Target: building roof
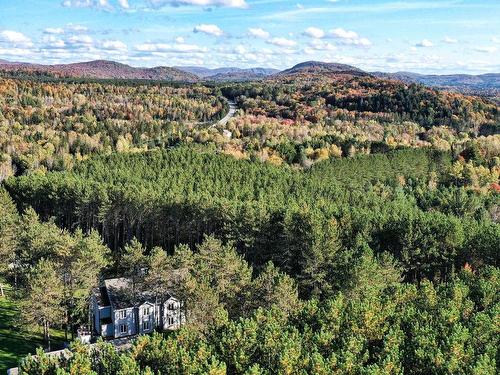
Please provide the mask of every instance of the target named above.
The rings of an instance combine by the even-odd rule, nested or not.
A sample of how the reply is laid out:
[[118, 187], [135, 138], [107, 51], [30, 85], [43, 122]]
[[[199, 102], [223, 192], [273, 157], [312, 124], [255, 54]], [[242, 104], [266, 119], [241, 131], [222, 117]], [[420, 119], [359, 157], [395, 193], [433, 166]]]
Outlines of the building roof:
[[[149, 290], [145, 290], [138, 285], [134, 286], [132, 278], [115, 278], [105, 280], [103, 289], [106, 295], [109, 300], [109, 304], [116, 310], [138, 306], [148, 302], [154, 305], [156, 297], [153, 291]], [[168, 292], [167, 295], [161, 298], [162, 301], [167, 300], [172, 296]]]
[[96, 300], [99, 307], [106, 307], [110, 306], [110, 303], [106, 288], [103, 286], [98, 287], [94, 288], [92, 292], [94, 297]]

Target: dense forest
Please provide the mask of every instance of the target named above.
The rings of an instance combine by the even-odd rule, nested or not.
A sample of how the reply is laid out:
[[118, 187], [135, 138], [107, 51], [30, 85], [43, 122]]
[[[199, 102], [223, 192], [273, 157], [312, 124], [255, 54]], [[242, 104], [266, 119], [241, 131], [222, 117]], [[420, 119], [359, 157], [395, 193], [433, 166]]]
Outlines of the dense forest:
[[225, 99], [216, 94], [216, 90], [200, 86], [189, 86], [137, 84], [114, 84], [104, 81], [47, 82], [23, 79], [0, 79], [0, 179], [13, 174], [21, 174], [25, 171], [54, 169], [59, 170], [70, 168], [74, 161], [83, 159], [94, 153], [146, 149], [170, 140], [180, 139], [180, 131], [188, 125], [213, 121], [223, 116], [227, 105]]
[[427, 280], [419, 285], [399, 284], [396, 270], [375, 260], [369, 255], [365, 255], [353, 266], [349, 276], [349, 289], [324, 300], [313, 299], [298, 305], [293, 293], [293, 284], [273, 269], [267, 269], [251, 283], [251, 288], [266, 287], [256, 297], [272, 299], [273, 306], [262, 306], [248, 315], [232, 321], [223, 314], [218, 314], [204, 333], [186, 328], [166, 337], [159, 334], [140, 337], [129, 352], [121, 354], [116, 352], [110, 343], [100, 342], [91, 349], [76, 342], [72, 348], [74, 355], [67, 361], [49, 358], [40, 350], [38, 359], [25, 359], [20, 366], [24, 374], [203, 374], [473, 374], [496, 374], [498, 362], [498, 282], [498, 269], [486, 268], [479, 274], [468, 269], [463, 270], [447, 283], [434, 285]]
[[[498, 134], [499, 114], [497, 105], [484, 99], [433, 90], [421, 85], [382, 80], [367, 76], [338, 75], [280, 77], [257, 83], [235, 83], [221, 87], [222, 93], [236, 102], [243, 114], [229, 125], [233, 139], [225, 142], [222, 148], [228, 153], [237, 156], [257, 155], [260, 159], [306, 165], [330, 157], [351, 156], [357, 153], [366, 154], [399, 147], [431, 147], [441, 150], [452, 150], [458, 154], [472, 143], [480, 144], [480, 148], [491, 150], [491, 144], [499, 141], [476, 136]], [[292, 145], [296, 149], [291, 155], [288, 151]]]
[[418, 84], [407, 84], [397, 81], [382, 80], [372, 77], [359, 77], [348, 75], [342, 75], [332, 78], [328, 75], [319, 77], [285, 77], [260, 84], [250, 83], [235, 84], [223, 88], [224, 95], [237, 100], [243, 109], [251, 114], [264, 114], [268, 116], [315, 123], [342, 120], [372, 119], [385, 122], [404, 121], [414, 121], [427, 128], [434, 126], [448, 126], [461, 131], [478, 131], [480, 127], [498, 123], [498, 109], [496, 105], [478, 97], [468, 97], [458, 94], [437, 91]]
[[[126, 80], [119, 81], [74, 79], [70, 80], [40, 79], [0, 79], [0, 180], [27, 172], [71, 169], [74, 163], [96, 153], [127, 152], [167, 147], [181, 143], [195, 143], [214, 146], [220, 151], [238, 158], [266, 161], [276, 164], [285, 163], [305, 168], [323, 160], [363, 154], [378, 153], [400, 148], [430, 148], [453, 152], [454, 156], [472, 152], [479, 153], [489, 161], [489, 168], [500, 163], [493, 158], [500, 156], [499, 115], [498, 106], [483, 99], [435, 91], [416, 84], [409, 85], [367, 77], [341, 77], [330, 78], [285, 78], [253, 83], [197, 85]], [[225, 126], [211, 126], [227, 112], [227, 99], [235, 100], [239, 108], [238, 115]]]
[[[3, 161], [0, 179], [0, 283], [12, 284], [21, 310], [20, 327], [37, 327], [49, 344], [51, 328], [63, 329], [69, 341], [79, 326], [87, 324], [90, 291], [105, 277], [129, 276], [139, 288], [173, 289], [182, 300], [187, 323], [178, 331], [138, 337], [129, 349], [117, 353], [112, 344], [101, 341], [91, 347], [74, 340], [66, 358], [52, 357], [40, 350], [20, 362], [21, 374], [497, 374], [499, 365], [500, 268], [500, 139], [498, 134], [481, 135], [484, 129], [498, 129], [498, 107], [484, 100], [366, 77], [287, 77], [272, 81], [188, 86], [137, 82], [76, 82], [11, 79], [0, 80], [0, 149]], [[235, 101], [240, 109], [227, 125], [210, 126], [227, 112], [227, 99]]]

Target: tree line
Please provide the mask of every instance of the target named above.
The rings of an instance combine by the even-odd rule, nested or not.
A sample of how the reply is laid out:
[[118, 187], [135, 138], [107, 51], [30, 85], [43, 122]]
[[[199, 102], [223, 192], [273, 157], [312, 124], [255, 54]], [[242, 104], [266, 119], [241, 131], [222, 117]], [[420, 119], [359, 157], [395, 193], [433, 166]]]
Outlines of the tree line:
[[[68, 304], [75, 323], [85, 323], [85, 317], [78, 314], [97, 282], [95, 276], [100, 269], [106, 276], [125, 275], [134, 279], [138, 288], [150, 288], [159, 294], [164, 290], [175, 290], [186, 303], [187, 325], [176, 332], [139, 337], [130, 349], [120, 353], [110, 344], [100, 341], [94, 346], [81, 345], [77, 340], [69, 347], [69, 356], [49, 357], [40, 349], [35, 357], [27, 357], [20, 362], [21, 374], [227, 374], [360, 374], [423, 374], [432, 373], [495, 374], [497, 370], [498, 338], [495, 320], [498, 315], [499, 270], [491, 265], [466, 263], [444, 280], [422, 280], [418, 283], [403, 282], [405, 271], [400, 261], [388, 252], [378, 253], [357, 238], [356, 256], [347, 260], [341, 250], [330, 254], [332, 262], [327, 267], [319, 268], [326, 253], [316, 252], [303, 267], [305, 273], [292, 277], [270, 262], [257, 269], [247, 262], [233, 245], [208, 235], [197, 246], [177, 245], [169, 254], [159, 247], [147, 249], [136, 239], [125, 245], [119, 259], [113, 260], [110, 253], [95, 234], [71, 233], [57, 227], [51, 222], [41, 222], [32, 209], [20, 215], [6, 191], [1, 191], [0, 198], [2, 245], [2, 265], [15, 263], [15, 268], [2, 269], [4, 274], [16, 277], [21, 293], [24, 320], [39, 325], [64, 326]], [[299, 298], [304, 284], [313, 291], [309, 296]], [[325, 277], [317, 282], [304, 276], [308, 273]], [[138, 276], [145, 267], [149, 270], [146, 275]]]
[[304, 77], [283, 77], [258, 83], [254, 82], [226, 85], [221, 88], [224, 95], [235, 100], [242, 109], [251, 114], [262, 114], [272, 117], [297, 120], [313, 123], [330, 122], [337, 120], [346, 120], [371, 119], [383, 122], [413, 121], [427, 128], [444, 125], [462, 131], [478, 132], [480, 127], [492, 125], [498, 126], [499, 120], [498, 105], [478, 97], [470, 97], [459, 94], [434, 90], [419, 84], [408, 84], [397, 81], [384, 80], [372, 77], [338, 76], [332, 77], [306, 76]]
[[14, 174], [18, 175], [36, 170], [62, 170], [71, 168], [74, 162], [85, 158], [92, 154], [153, 148], [161, 142], [173, 143], [182, 138], [187, 125], [215, 121], [227, 113], [227, 104], [216, 89], [195, 85], [189, 86], [138, 84], [83, 81], [70, 83], [15, 79], [0, 79], [0, 180]]
[[427, 150], [405, 150], [384, 154], [321, 162], [305, 172], [258, 162], [241, 161], [209, 151], [201, 151], [191, 147], [183, 147], [170, 150], [96, 157], [78, 165], [73, 171], [24, 176], [7, 180], [5, 185], [20, 208], [32, 206], [44, 220], [54, 216], [57, 224], [70, 230], [81, 228], [85, 233], [96, 228], [118, 259], [122, 248], [135, 237], [149, 249], [159, 245], [169, 252], [179, 243], [195, 246], [208, 234], [234, 243], [239, 252], [253, 265], [258, 267], [272, 261], [290, 275], [307, 281], [301, 286], [302, 295], [311, 295], [322, 277], [335, 288], [335, 265], [341, 260], [347, 264], [358, 256], [357, 249], [368, 246], [378, 253], [388, 251], [402, 263], [407, 280], [444, 279], [466, 263], [498, 265], [497, 250], [500, 244], [500, 234], [495, 214], [499, 197], [495, 191], [477, 192], [463, 188], [449, 171], [453, 168], [451, 155]]
[[138, 289], [150, 288], [157, 293], [173, 289], [184, 302], [187, 325], [178, 332], [139, 337], [131, 349], [120, 354], [103, 341], [92, 347], [74, 343], [69, 358], [48, 357], [39, 350], [37, 358], [26, 357], [20, 364], [22, 374], [94, 373], [99, 374], [227, 374], [289, 374], [312, 373], [337, 374], [461, 373], [494, 374], [497, 370], [498, 341], [495, 322], [498, 311], [498, 254], [500, 230], [493, 213], [500, 197], [494, 191], [480, 192], [463, 187], [450, 171], [455, 167], [451, 153], [414, 149], [321, 162], [306, 170], [251, 161], [242, 161], [197, 147], [179, 147], [168, 150], [94, 157], [77, 165], [72, 171], [27, 175], [6, 180], [0, 198], [1, 272], [17, 285], [24, 321], [44, 329], [63, 326], [70, 334], [87, 321], [88, 298], [101, 277], [129, 276]]
[[[138, 337], [129, 351], [117, 353], [112, 345], [100, 340], [93, 348], [74, 342], [67, 360], [47, 356], [40, 350], [36, 359], [28, 357], [19, 364], [22, 374], [152, 374], [399, 374], [495, 374], [499, 368], [497, 360], [499, 340], [495, 323], [498, 316], [498, 268], [486, 267], [480, 271], [464, 268], [446, 283], [434, 284], [427, 280], [418, 285], [399, 283], [399, 269], [388, 260], [374, 258], [372, 253], [368, 251], [351, 266], [343, 288], [327, 299], [303, 301], [291, 308], [296, 301], [288, 289], [283, 289], [272, 295], [270, 306], [257, 308], [247, 315], [232, 320], [221, 306], [208, 326], [201, 330], [189, 325], [174, 333]], [[262, 272], [258, 298], [265, 297], [277, 274], [266, 269]], [[221, 298], [231, 298], [230, 294], [224, 293]], [[244, 268], [240, 274], [247, 274]]]

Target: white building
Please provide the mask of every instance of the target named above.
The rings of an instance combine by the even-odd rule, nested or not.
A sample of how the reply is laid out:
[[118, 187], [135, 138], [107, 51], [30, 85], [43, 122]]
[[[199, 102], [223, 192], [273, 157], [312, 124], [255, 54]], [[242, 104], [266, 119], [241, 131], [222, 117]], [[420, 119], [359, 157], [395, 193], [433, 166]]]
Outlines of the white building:
[[136, 291], [130, 278], [116, 278], [105, 280], [102, 286], [95, 290], [91, 302], [92, 333], [96, 336], [101, 336], [105, 338], [117, 338], [148, 333], [156, 329], [163, 330], [171, 330], [179, 328], [184, 319], [181, 310], [181, 302], [169, 293], [160, 297], [149, 291]]

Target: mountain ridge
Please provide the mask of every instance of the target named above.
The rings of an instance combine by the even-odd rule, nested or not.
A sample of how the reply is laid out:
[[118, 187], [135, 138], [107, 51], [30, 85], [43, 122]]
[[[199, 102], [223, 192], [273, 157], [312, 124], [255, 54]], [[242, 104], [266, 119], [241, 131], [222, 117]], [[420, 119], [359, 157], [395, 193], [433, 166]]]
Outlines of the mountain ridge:
[[46, 65], [26, 62], [12, 62], [0, 58], [0, 71], [45, 74], [60, 77], [74, 77], [108, 79], [138, 79], [188, 82], [209, 81], [221, 82], [236, 81], [247, 81], [304, 75], [343, 75], [366, 76], [370, 75], [382, 79], [389, 79], [401, 81], [407, 83], [417, 83], [436, 88], [461, 92], [462, 93], [500, 98], [500, 73], [487, 73], [478, 75], [464, 74], [424, 74], [402, 71], [393, 73], [376, 71], [368, 72], [351, 65], [317, 61], [306, 61], [281, 71], [275, 69], [259, 67], [253, 68], [222, 67], [213, 69], [197, 66], [176, 66], [172, 67], [160, 66], [150, 68], [140, 67], [133, 67], [129, 65], [109, 60], [96, 60], [65, 64]]
[[18, 62], [6, 62], [0, 61], [0, 70], [15, 72], [38, 73], [53, 75], [59, 77], [75, 77], [105, 79], [140, 79], [159, 80], [174, 81], [195, 82], [199, 80], [196, 75], [171, 67], [159, 66], [151, 68], [133, 67], [129, 65], [109, 60], [92, 60], [92, 61], [63, 64], [47, 65]]
[[368, 75], [368, 73], [356, 67], [350, 65], [337, 63], [332, 63], [316, 61], [304, 61], [306, 62], [299, 63], [288, 69], [282, 71], [277, 75], [284, 76], [299, 74], [341, 74], [364, 75]]
[[259, 67], [251, 68], [223, 67], [213, 69], [197, 66], [174, 66], [174, 68], [197, 75], [199, 78], [203, 79], [219, 81], [242, 80], [246, 80], [261, 79], [275, 74], [281, 71], [277, 69]]
[[432, 85], [443, 85], [460, 82], [465, 84], [478, 85], [493, 83], [498, 86], [500, 86], [500, 73], [487, 73], [476, 75], [460, 73], [458, 74], [445, 74], [441, 75], [435, 74], [423, 74], [404, 71], [400, 71], [392, 73], [382, 72], [376, 71], [378, 72], [370, 72], [375, 76], [381, 78], [397, 79], [402, 81], [417, 82], [427, 84], [432, 83]]
[[498, 102], [500, 97], [500, 73], [487, 73], [478, 75], [464, 74], [447, 74], [443, 75], [429, 74], [422, 74], [403, 71], [393, 73], [379, 72], [371, 72], [372, 75], [378, 78], [401, 81], [407, 83], [413, 83], [422, 84], [433, 88], [462, 93], [462, 94], [483, 96], [491, 98]]

